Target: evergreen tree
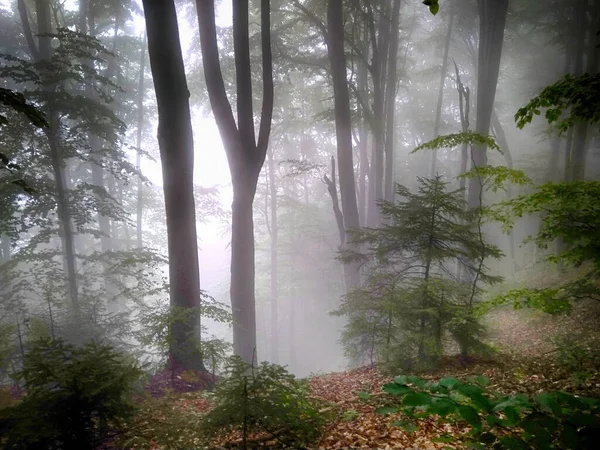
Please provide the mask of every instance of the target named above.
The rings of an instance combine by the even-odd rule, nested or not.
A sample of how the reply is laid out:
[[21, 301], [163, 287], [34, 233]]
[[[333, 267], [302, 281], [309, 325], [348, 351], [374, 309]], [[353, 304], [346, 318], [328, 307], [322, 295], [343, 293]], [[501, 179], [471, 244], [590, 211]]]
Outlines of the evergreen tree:
[[[344, 262], [361, 261], [367, 266], [366, 285], [348, 295], [338, 314], [352, 313], [344, 334], [346, 344], [364, 352], [367, 348], [377, 360], [385, 360], [393, 364], [417, 357], [420, 363], [431, 362], [444, 352], [445, 336], [449, 332], [458, 344], [463, 358], [483, 346], [481, 339], [483, 330], [474, 313], [474, 306], [480, 296], [479, 282], [494, 283], [501, 279], [490, 275], [485, 264], [478, 264], [485, 258], [498, 258], [502, 256], [499, 249], [485, 242], [476, 214], [468, 209], [461, 189], [447, 192], [447, 184], [439, 175], [432, 179], [419, 178], [420, 187], [415, 194], [398, 184], [396, 192], [400, 199], [396, 203], [381, 201], [379, 205], [385, 225], [378, 229], [364, 228], [354, 230], [350, 237], [352, 244], [364, 250], [360, 252], [343, 252], [341, 258]], [[456, 270], [457, 263], [462, 270]]]

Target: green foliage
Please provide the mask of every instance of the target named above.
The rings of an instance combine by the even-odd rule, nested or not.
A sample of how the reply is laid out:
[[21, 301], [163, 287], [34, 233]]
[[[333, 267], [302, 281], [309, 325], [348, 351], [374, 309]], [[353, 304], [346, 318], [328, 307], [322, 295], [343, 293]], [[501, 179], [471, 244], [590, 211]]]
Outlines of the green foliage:
[[423, 0], [423, 4], [429, 7], [430, 12], [434, 15], [436, 15], [439, 11], [439, 0]]
[[413, 194], [403, 186], [398, 186], [397, 193], [400, 199], [396, 203], [379, 202], [385, 225], [378, 229], [363, 228], [350, 232], [349, 242], [352, 247], [363, 249], [361, 253], [346, 250], [339, 258], [345, 262], [359, 261], [367, 265], [367, 276], [363, 286], [350, 293], [335, 314], [348, 316], [349, 320], [344, 330], [343, 339], [349, 351], [370, 356], [372, 361], [383, 362], [394, 367], [414, 369], [415, 357], [419, 363], [432, 362], [443, 353], [445, 336], [449, 334], [457, 341], [464, 355], [485, 348], [481, 341], [484, 331], [474, 313], [473, 307], [479, 296], [478, 282], [494, 283], [500, 280], [488, 274], [483, 261], [487, 257], [496, 258], [501, 256], [499, 249], [484, 242], [478, 223], [479, 215], [467, 210], [462, 190], [446, 192], [447, 184], [438, 177], [432, 179], [420, 179], [419, 191]]
[[[22, 93], [9, 90], [10, 89], [0, 88], [0, 103], [21, 114], [28, 118], [33, 125], [39, 128], [43, 128], [49, 126], [43, 113], [34, 105], [28, 103]], [[21, 170], [20, 166], [9, 159], [4, 153], [0, 152], [0, 168], [14, 175], [16, 172]], [[27, 182], [21, 178], [9, 180], [13, 184], [19, 186], [28, 194], [34, 194], [35, 190], [31, 188]], [[0, 113], [0, 127], [8, 124], [8, 118], [4, 115]]]
[[517, 219], [526, 215], [541, 214], [542, 220], [538, 234], [529, 238], [541, 248], [546, 248], [557, 241], [560, 243], [559, 252], [548, 257], [549, 262], [582, 269], [583, 274], [574, 280], [566, 282], [556, 287], [549, 287], [538, 289], [523, 289], [511, 290], [492, 300], [493, 305], [512, 303], [516, 308], [524, 306], [538, 308], [550, 313], [561, 313], [570, 311], [569, 301], [575, 299], [600, 299], [600, 293], [596, 282], [600, 275], [600, 182], [579, 182], [555, 184], [548, 183], [538, 187], [534, 192], [490, 207], [486, 212], [488, 216], [502, 224], [506, 230], [512, 229]]
[[79, 347], [67, 344], [59, 340], [41, 339], [32, 346], [26, 356], [23, 369], [17, 376], [23, 383], [27, 393], [16, 405], [0, 411], [0, 426], [2, 430], [0, 441], [0, 449], [36, 449], [97, 448], [109, 432], [133, 415], [136, 409], [131, 397], [133, 386], [141, 377], [141, 371], [122, 354], [107, 345], [92, 343]]
[[[178, 324], [185, 324], [197, 317], [199, 312], [203, 318], [214, 320], [221, 323], [231, 323], [232, 317], [228, 306], [217, 301], [203, 292], [201, 296], [201, 305], [199, 309], [176, 307], [172, 308], [166, 302], [157, 302], [155, 306], [150, 307], [146, 306], [142, 311], [139, 319], [142, 326], [136, 336], [141, 344], [147, 348], [148, 353], [159, 358], [159, 363], [164, 364], [169, 353], [170, 346], [175, 342], [171, 329]], [[200, 351], [213, 373], [218, 371], [222, 366], [231, 348], [230, 344], [221, 339], [207, 336], [206, 327], [202, 326], [200, 335], [192, 334], [193, 328], [186, 337], [190, 345]]]
[[0, 380], [5, 379], [10, 369], [11, 361], [12, 356], [16, 349], [15, 342], [11, 339], [15, 331], [15, 326], [12, 324], [0, 324]]
[[586, 382], [591, 377], [600, 371], [600, 338], [597, 336], [590, 336], [590, 332], [584, 332], [570, 331], [572, 332], [557, 335], [552, 338], [552, 342], [556, 347], [557, 354], [556, 361], [560, 366], [565, 368], [572, 374], [572, 378], [576, 381]]
[[395, 377], [394, 382], [384, 385], [383, 390], [388, 394], [386, 406], [375, 411], [381, 414], [402, 413], [409, 419], [391, 424], [395, 426], [403, 426], [407, 431], [416, 430], [411, 420], [436, 415], [447, 420], [457, 420], [466, 423], [470, 428], [470, 432], [456, 436], [442, 436], [442, 440], [449, 442], [459, 441], [468, 448], [483, 449], [576, 449], [580, 450], [597, 448], [597, 443], [600, 436], [600, 400], [576, 396], [563, 392], [540, 393], [533, 399], [522, 394], [506, 395], [493, 391], [489, 386], [489, 380], [480, 376], [470, 378], [467, 383], [451, 377], [434, 382], [427, 382], [417, 377]]
[[481, 180], [481, 183], [484, 188], [493, 192], [497, 192], [500, 190], [506, 191], [508, 185], [512, 184], [520, 186], [527, 186], [533, 184], [532, 180], [521, 170], [511, 169], [505, 166], [491, 166], [487, 166], [479, 167], [475, 167], [463, 174], [459, 175], [459, 178], [477, 178]]
[[445, 148], [456, 148], [463, 144], [474, 146], [481, 145], [500, 152], [502, 151], [492, 136], [485, 135], [471, 131], [465, 131], [458, 133], [439, 136], [430, 141], [420, 145], [414, 149], [411, 153], [414, 153], [423, 150], [437, 150]]
[[145, 397], [139, 404], [137, 414], [125, 426], [122, 433], [117, 436], [114, 443], [115, 447], [129, 450], [153, 448], [157, 447], [170, 450], [193, 449], [208, 448], [207, 438], [202, 431], [202, 422], [204, 415], [196, 405], [201, 402], [206, 403], [206, 401], [199, 397], [200, 393], [176, 394], [169, 392], [159, 398]]
[[[21, 93], [9, 90], [10, 89], [0, 88], [0, 103], [12, 109], [21, 114], [25, 115], [36, 127], [41, 128], [48, 127], [49, 125], [43, 113], [35, 106], [27, 102], [24, 95]], [[8, 118], [0, 113], [0, 126], [8, 124]]]
[[541, 93], [525, 106], [519, 109], [515, 116], [517, 126], [521, 128], [530, 123], [535, 115], [541, 115], [541, 109], [546, 109], [545, 117], [549, 124], [556, 123], [561, 132], [567, 131], [577, 123], [597, 124], [600, 120], [600, 74], [585, 74], [578, 76], [568, 74], [555, 83], [543, 89]]
[[214, 405], [204, 418], [203, 428], [208, 435], [213, 436], [226, 430], [239, 429], [244, 437], [253, 432], [265, 432], [287, 445], [305, 445], [319, 436], [327, 422], [327, 417], [320, 412], [321, 403], [310, 397], [308, 382], [297, 379], [282, 367], [264, 362], [258, 367], [252, 367], [245, 363], [238, 357], [232, 357], [229, 361], [224, 375], [210, 395]]

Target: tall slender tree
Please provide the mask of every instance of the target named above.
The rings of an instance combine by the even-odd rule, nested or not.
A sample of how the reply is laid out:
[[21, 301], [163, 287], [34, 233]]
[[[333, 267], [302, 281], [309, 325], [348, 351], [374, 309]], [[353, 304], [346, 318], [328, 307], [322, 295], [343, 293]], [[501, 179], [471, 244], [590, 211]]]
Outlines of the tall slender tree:
[[270, 203], [270, 265], [271, 269], [270, 280], [270, 295], [271, 317], [271, 338], [270, 342], [271, 348], [271, 360], [274, 364], [279, 362], [279, 303], [278, 276], [279, 272], [278, 261], [278, 246], [279, 236], [277, 210], [277, 189], [275, 171], [274, 151], [272, 147], [268, 153], [268, 179]]
[[164, 189], [168, 244], [170, 291], [170, 308], [185, 308], [190, 312], [183, 321], [179, 321], [171, 326], [171, 343], [170, 352], [171, 366], [187, 369], [204, 370], [203, 360], [196, 343], [200, 335], [200, 289], [195, 207], [193, 183], [194, 150], [188, 90], [181, 48], [175, 5], [173, 0], [143, 0], [146, 25], [150, 65], [154, 83], [159, 117], [158, 134]]
[[[328, 29], [327, 36], [327, 44], [333, 85], [338, 168], [340, 192], [345, 232], [359, 227], [359, 218], [356, 195], [353, 160], [351, 121], [349, 96], [346, 72], [346, 65], [344, 49], [344, 37], [343, 6], [340, 0], [329, 0], [327, 14]], [[359, 284], [358, 266], [351, 264], [344, 264], [344, 273], [347, 293]]]
[[[48, 0], [36, 0], [35, 5], [37, 19], [38, 41], [37, 49], [33, 37], [29, 36], [26, 41], [31, 45], [30, 54], [39, 64], [43, 80], [46, 80], [43, 87], [47, 97], [46, 114], [50, 126], [44, 130], [48, 141], [56, 190], [56, 198], [61, 240], [63, 249], [65, 271], [68, 281], [68, 292], [74, 316], [78, 318], [80, 313], [75, 242], [75, 234], [72, 221], [64, 157], [61, 145], [61, 120], [53, 100], [53, 78], [51, 74], [52, 44], [51, 8]], [[23, 26], [26, 31], [31, 31], [27, 24]], [[27, 12], [24, 8], [25, 16]]]
[[261, 36], [263, 96], [258, 141], [255, 135], [250, 54], [249, 21], [249, 0], [233, 0], [233, 31], [237, 103], [237, 125], [226, 92], [220, 64], [215, 19], [215, 0], [196, 0], [204, 73], [210, 102], [227, 156], [233, 185], [231, 260], [231, 280], [230, 295], [234, 322], [233, 327], [234, 353], [248, 363], [254, 363], [256, 348], [255, 262], [253, 204], [259, 175], [265, 160], [270, 134], [274, 99], [270, 26], [270, 0], [261, 0]]
[[[499, 74], [500, 62], [502, 53], [504, 34], [508, 8], [508, 0], [478, 0], [480, 24], [477, 96], [476, 133], [487, 135], [490, 130], [492, 116]], [[481, 207], [482, 183], [479, 178], [475, 177], [469, 181], [468, 198], [468, 204], [471, 209]], [[471, 161], [473, 167], [482, 167], [487, 165], [487, 155], [485, 145], [478, 145], [472, 150]]]
[[[145, 76], [145, 58], [147, 42], [147, 36], [145, 33], [141, 50], [138, 89], [137, 109], [138, 117], [136, 135], [136, 168], [141, 171], [141, 160], [142, 152], [141, 148], [142, 140], [142, 134], [144, 123], [144, 102], [143, 104], [145, 90], [144, 86]], [[143, 221], [142, 223], [143, 207], [143, 183], [141, 177], [138, 180], [137, 190], [136, 221], [136, 244], [138, 249], [142, 248], [143, 244], [142, 231]]]

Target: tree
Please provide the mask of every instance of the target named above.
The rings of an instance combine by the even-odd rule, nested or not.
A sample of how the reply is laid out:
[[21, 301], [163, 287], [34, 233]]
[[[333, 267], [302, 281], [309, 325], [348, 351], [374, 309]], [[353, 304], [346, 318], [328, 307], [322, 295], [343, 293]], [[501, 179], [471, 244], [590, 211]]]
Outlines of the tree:
[[[328, 4], [327, 16], [328, 28], [326, 37], [333, 84], [338, 168], [340, 192], [345, 232], [347, 233], [352, 229], [359, 227], [359, 219], [354, 174], [352, 145], [350, 105], [346, 72], [344, 44], [343, 8], [342, 1], [330, 0]], [[354, 265], [344, 265], [346, 291], [349, 292], [359, 284], [359, 277], [358, 268]]]
[[231, 105], [226, 94], [219, 58], [215, 19], [215, 0], [196, 0], [205, 80], [210, 102], [227, 156], [233, 185], [231, 260], [231, 284], [230, 293], [234, 322], [233, 326], [234, 352], [247, 363], [253, 363], [255, 359], [256, 343], [255, 278], [255, 261], [253, 204], [259, 175], [265, 160], [269, 139], [274, 100], [270, 27], [270, 0], [261, 0], [261, 37], [263, 97], [258, 139], [255, 137], [250, 56], [248, 0], [237, 0], [233, 2], [233, 33], [237, 97], [237, 125], [234, 118]]
[[[33, 59], [37, 55], [37, 61], [42, 63], [42, 70], [43, 88], [48, 97], [46, 114], [50, 125], [45, 131], [50, 151], [56, 189], [58, 215], [61, 229], [61, 238], [64, 254], [64, 258], [69, 290], [69, 296], [72, 306], [74, 317], [78, 318], [80, 311], [79, 296], [77, 278], [77, 269], [74, 233], [66, 177], [64, 169], [63, 151], [61, 147], [60, 134], [61, 122], [60, 117], [53, 104], [53, 87], [51, 69], [52, 48], [51, 44], [52, 36], [50, 13], [50, 3], [46, 0], [35, 0], [38, 23], [38, 33], [39, 37], [38, 48], [29, 48]], [[33, 38], [27, 41], [33, 43]]]
[[175, 6], [173, 0], [143, 1], [146, 24], [150, 64], [155, 88], [159, 119], [158, 133], [164, 189], [168, 242], [170, 293], [170, 304], [172, 308], [187, 308], [190, 313], [187, 321], [181, 321], [172, 325], [172, 342], [170, 350], [171, 365], [188, 369], [203, 370], [204, 366], [200, 352], [195, 344], [200, 335], [200, 290], [193, 177], [194, 151], [188, 91], [183, 61]]
[[[403, 186], [397, 185], [398, 202], [379, 201], [379, 205], [386, 224], [383, 228], [361, 228], [350, 233], [351, 243], [356, 247], [365, 248], [363, 252], [344, 252], [341, 257], [344, 262], [359, 261], [369, 266], [366, 285], [349, 295], [340, 312], [354, 311], [346, 328], [346, 345], [359, 347], [357, 340], [363, 340], [366, 333], [376, 344], [376, 354], [387, 359], [392, 355], [396, 362], [417, 357], [421, 363], [430, 362], [443, 353], [444, 334], [450, 332], [459, 345], [463, 356], [468, 356], [472, 351], [483, 347], [480, 338], [483, 329], [475, 317], [473, 308], [480, 292], [478, 282], [493, 283], [501, 280], [497, 277], [491, 276], [482, 261], [486, 258], [500, 258], [501, 251], [483, 240], [476, 212], [467, 210], [461, 189], [450, 191], [440, 175], [432, 179], [419, 179], [419, 190], [414, 194]], [[458, 261], [475, 281], [471, 282], [453, 274], [451, 268]]]
[[[506, 19], [508, 10], [508, 0], [478, 0], [480, 24], [477, 95], [477, 107], [475, 131], [480, 134], [485, 135], [489, 133], [499, 73]], [[469, 181], [468, 202], [469, 208], [478, 208], [482, 206], [482, 185], [480, 179], [474, 178]], [[483, 167], [487, 165], [486, 146], [478, 146], [473, 149], [471, 160], [473, 167]]]

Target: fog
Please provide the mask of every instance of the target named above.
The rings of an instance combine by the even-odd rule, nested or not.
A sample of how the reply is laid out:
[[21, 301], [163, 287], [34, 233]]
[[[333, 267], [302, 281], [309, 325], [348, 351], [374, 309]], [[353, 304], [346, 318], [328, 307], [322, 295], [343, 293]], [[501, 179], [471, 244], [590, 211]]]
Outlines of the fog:
[[[5, 330], [9, 365], [1, 367], [0, 378], [6, 376], [18, 362], [28, 336], [53, 334], [75, 342], [98, 336], [119, 344], [156, 369], [166, 362], [164, 329], [145, 319], [168, 305], [168, 244], [159, 143], [157, 139], [158, 116], [153, 81], [146, 50], [145, 25], [141, 1], [108, 2], [91, 2], [88, 27], [109, 53], [98, 52], [88, 59], [54, 38], [53, 48], [64, 48], [98, 72], [97, 94], [89, 94], [88, 74], [65, 61], [61, 69], [68, 73], [61, 89], [74, 95], [60, 107], [64, 185], [69, 199], [76, 257], [76, 281], [69, 279], [64, 238], [49, 144], [43, 133], [32, 129], [25, 119], [12, 112], [1, 129], [0, 151], [19, 165], [20, 176], [34, 191], [32, 195], [1, 187], [0, 329]], [[343, 247], [327, 181], [332, 179], [331, 157], [338, 163], [333, 89], [326, 45], [318, 24], [327, 23], [325, 1], [271, 2], [274, 91], [273, 119], [266, 159], [258, 178], [254, 206], [256, 359], [285, 365], [297, 376], [344, 370], [352, 363], [340, 341], [348, 317], [330, 314], [341, 306], [346, 291], [344, 265], [337, 257]], [[468, 130], [474, 130], [477, 116], [477, 73], [479, 26], [476, 1], [466, 0], [443, 1], [439, 14], [433, 15], [418, 0], [400, 2], [395, 80], [380, 76], [387, 87], [396, 85], [390, 134], [393, 140], [391, 168], [392, 181], [416, 192], [420, 178], [440, 175], [450, 190], [460, 188], [461, 147], [412, 151], [438, 136], [462, 132], [459, 80], [467, 90]], [[569, 1], [537, 2], [510, 1], [490, 130], [502, 150], [487, 149], [488, 164], [521, 170], [537, 184], [563, 180], [564, 149], [573, 133], [560, 135], [540, 116], [522, 130], [516, 126], [514, 114], [542, 89], [576, 68], [572, 54], [575, 43]], [[194, 176], [200, 288], [226, 309], [230, 306], [231, 228], [233, 192], [228, 161], [207, 93], [195, 4], [183, 0], [176, 2], [192, 115], [194, 146]], [[371, 185], [377, 177], [372, 151], [377, 146], [373, 127], [385, 126], [376, 115], [374, 78], [356, 53], [360, 49], [373, 64], [373, 52], [361, 31], [353, 30], [350, 10], [346, 30], [347, 76], [349, 81], [354, 174], [360, 226], [369, 225]], [[23, 68], [32, 60], [18, 6], [24, 3], [33, 28], [38, 20], [33, 2], [3, 1], [0, 5], [0, 52], [2, 56], [0, 87], [24, 92], [28, 100], [43, 105], [38, 81]], [[549, 250], [522, 241], [537, 230], [539, 220], [529, 217], [518, 222], [510, 236], [496, 222], [484, 225], [485, 238], [503, 251], [504, 257], [487, 263], [490, 275], [501, 276], [509, 286], [516, 276], [540, 264]], [[236, 89], [230, 2], [219, 2], [217, 20], [220, 58], [225, 87], [235, 113]], [[255, 126], [258, 135], [262, 98], [259, 2], [250, 2], [250, 47]], [[52, 2], [51, 29], [79, 30], [80, 2]], [[210, 317], [202, 318], [203, 338], [233, 342], [232, 325]], [[589, 130], [584, 179], [598, 179], [597, 130]], [[510, 186], [507, 191], [484, 192], [485, 205], [532, 192], [533, 186]], [[83, 330], [71, 327], [69, 296], [75, 285], [85, 325]], [[68, 36], [73, 47], [90, 45]], [[92, 106], [84, 101], [86, 95], [98, 104]]]

